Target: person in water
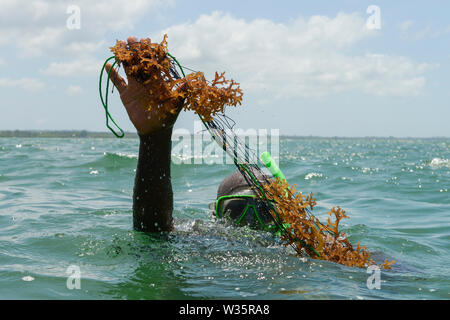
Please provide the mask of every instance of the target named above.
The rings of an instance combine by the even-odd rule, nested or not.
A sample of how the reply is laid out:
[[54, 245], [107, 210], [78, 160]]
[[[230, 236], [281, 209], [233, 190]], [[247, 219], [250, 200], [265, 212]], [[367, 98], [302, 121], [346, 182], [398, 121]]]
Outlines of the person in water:
[[[150, 100], [150, 95], [145, 86], [132, 77], [128, 77], [126, 82], [114, 68], [111, 72], [111, 79], [118, 92], [130, 119], [137, 131], [140, 140], [139, 153], [133, 196], [133, 228], [139, 231], [150, 232], [172, 231], [173, 225], [173, 196], [170, 167], [171, 159], [171, 139], [173, 127], [182, 108], [183, 100], [176, 101], [177, 112], [173, 114], [168, 114], [163, 117], [159, 110], [145, 110]], [[218, 188], [217, 199], [211, 207], [218, 218], [228, 217], [240, 224], [246, 224], [266, 227], [271, 221], [270, 214], [262, 202], [256, 199], [256, 195], [250, 187], [247, 177], [236, 171], [225, 179]], [[130, 37], [126, 40], [130, 43], [138, 41], [134, 37]], [[106, 64], [107, 73], [111, 68], [111, 64]], [[261, 175], [258, 179], [262, 180]]]

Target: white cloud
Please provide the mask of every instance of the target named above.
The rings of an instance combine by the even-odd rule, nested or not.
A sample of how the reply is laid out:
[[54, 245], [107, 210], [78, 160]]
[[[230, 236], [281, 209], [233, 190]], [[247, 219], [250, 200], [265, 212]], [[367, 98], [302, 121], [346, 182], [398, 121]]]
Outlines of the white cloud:
[[[136, 21], [151, 9], [168, 4], [167, 1], [157, 0], [139, 0], [133, 1], [111, 0], [99, 0], [95, 1], [83, 0], [74, 1], [70, 0], [55, 1], [45, 0], [2, 0], [0, 12], [0, 45], [17, 46], [20, 56], [63, 55], [71, 54], [76, 57], [82, 54], [87, 54], [97, 49], [107, 31], [128, 30], [132, 29]], [[69, 30], [65, 24], [69, 16], [65, 11], [69, 5], [79, 5], [81, 16], [81, 30]]]
[[34, 91], [42, 88], [45, 86], [43, 82], [37, 79], [31, 78], [10, 79], [8, 78], [0, 78], [0, 87], [19, 88]]
[[73, 96], [80, 95], [83, 91], [83, 89], [79, 86], [74, 85], [70, 85], [67, 89], [66, 92], [69, 96]]
[[[52, 1], [48, 0], [1, 0], [0, 19], [0, 46], [6, 47], [10, 50], [15, 47], [19, 57], [28, 57], [45, 56], [55, 61], [40, 70], [44, 74], [63, 76], [93, 75], [98, 73], [103, 61], [99, 61], [94, 58], [96, 52], [107, 49], [107, 44], [104, 38], [107, 32], [116, 31], [131, 30], [139, 19], [151, 10], [161, 6], [171, 5], [173, 1], [153, 0], [138, 0], [130, 2], [119, 0], [100, 0], [96, 1], [82, 0], [75, 1], [69, 0]], [[77, 30], [68, 30], [66, 22], [70, 15], [67, 11], [67, 7], [76, 4], [80, 9], [81, 28]]]
[[423, 26], [425, 25], [418, 26], [412, 30], [414, 23], [411, 19], [403, 22], [399, 26], [400, 30], [405, 38], [413, 40], [418, 41], [429, 39], [435, 39], [448, 36], [450, 33], [450, 25], [444, 27], [436, 28], [429, 25]]
[[418, 64], [406, 57], [370, 53], [355, 55], [349, 53], [361, 40], [376, 36], [377, 31], [369, 30], [365, 27], [365, 20], [360, 15], [340, 13], [334, 18], [323, 16], [313, 16], [308, 19], [299, 18], [288, 23], [276, 23], [266, 19], [259, 19], [248, 21], [218, 12], [199, 17], [196, 21], [173, 26], [161, 32], [156, 38], [161, 39], [164, 33], [168, 33], [169, 49], [185, 66], [204, 71], [208, 77], [212, 77], [214, 71], [226, 71], [241, 84], [245, 92], [265, 93], [277, 98], [289, 98], [319, 96], [349, 90], [356, 90], [375, 95], [414, 95], [419, 93], [424, 86], [426, 81], [423, 74], [426, 69], [426, 64]]
[[80, 54], [94, 52], [102, 48], [106, 45], [106, 41], [102, 40], [100, 40], [97, 42], [91, 41], [93, 42], [82, 41], [72, 42], [67, 45], [64, 49], [67, 53], [68, 54], [72, 53], [77, 53], [77, 56], [80, 56]]
[[72, 77], [73, 76], [77, 76], [94, 75], [99, 74], [103, 61], [93, 59], [89, 58], [83, 58], [72, 61], [66, 62], [53, 62], [46, 68], [40, 70], [44, 74], [51, 75]]

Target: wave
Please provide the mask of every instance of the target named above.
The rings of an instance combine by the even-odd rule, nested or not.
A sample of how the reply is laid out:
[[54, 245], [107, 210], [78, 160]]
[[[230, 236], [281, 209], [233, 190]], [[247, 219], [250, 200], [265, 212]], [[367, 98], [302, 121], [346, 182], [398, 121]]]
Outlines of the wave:
[[445, 167], [450, 168], [450, 163], [449, 159], [433, 158], [430, 163], [430, 167], [435, 168], [440, 168]]
[[138, 155], [136, 154], [129, 154], [118, 152], [113, 153], [105, 152], [104, 151], [104, 155], [106, 158], [117, 159], [125, 158], [132, 159], [137, 159], [138, 157]]
[[77, 167], [84, 167], [88, 166], [91, 171], [90, 174], [95, 174], [99, 172], [94, 172], [100, 168], [113, 169], [117, 169], [123, 167], [135, 166], [136, 161], [138, 157], [136, 154], [129, 154], [118, 152], [111, 153], [109, 152], [104, 152], [102, 156], [97, 158], [92, 161], [83, 163], [76, 166]]
[[305, 177], [304, 179], [306, 180], [310, 180], [314, 178], [322, 178], [323, 176], [324, 175], [320, 173], [310, 172], [312, 173], [308, 173]]

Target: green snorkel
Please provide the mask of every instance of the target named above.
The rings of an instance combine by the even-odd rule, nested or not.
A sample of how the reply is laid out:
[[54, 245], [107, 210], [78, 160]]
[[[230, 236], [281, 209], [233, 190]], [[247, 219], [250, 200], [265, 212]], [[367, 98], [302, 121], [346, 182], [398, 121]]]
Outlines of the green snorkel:
[[281, 181], [286, 181], [286, 179], [284, 175], [279, 167], [273, 159], [268, 151], [266, 151], [262, 153], [260, 157], [265, 166], [267, 167], [273, 176], [273, 177], [277, 178]]
[[[283, 173], [275, 161], [271, 156], [271, 155], [268, 151], [264, 151], [260, 156], [261, 159], [264, 164], [269, 170], [274, 178], [278, 178], [281, 181], [286, 181], [286, 179]], [[281, 235], [281, 230], [279, 230], [275, 233], [279, 236]], [[285, 228], [289, 227], [289, 224], [284, 224], [283, 222], [283, 227]], [[288, 195], [286, 191], [286, 196]]]
[[[287, 181], [283, 173], [277, 164], [271, 156], [271, 155], [268, 151], [264, 151], [260, 156], [261, 159], [264, 164], [269, 170], [273, 176], [273, 177], [278, 179], [281, 181]], [[286, 197], [288, 197], [288, 193], [286, 190]]]

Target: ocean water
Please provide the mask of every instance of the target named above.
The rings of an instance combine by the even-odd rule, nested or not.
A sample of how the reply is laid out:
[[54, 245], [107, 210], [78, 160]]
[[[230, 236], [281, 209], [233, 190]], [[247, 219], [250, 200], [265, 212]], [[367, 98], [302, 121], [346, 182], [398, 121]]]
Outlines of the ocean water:
[[[116, 139], [0, 138], [0, 299], [313, 299], [450, 299], [450, 139], [396, 139], [282, 138], [280, 142], [280, 165], [290, 183], [295, 183], [303, 193], [313, 192], [318, 201], [314, 214], [323, 220], [329, 208], [338, 205], [345, 209], [350, 218], [340, 222], [351, 242], [367, 246], [376, 262], [393, 259], [397, 261], [391, 270], [381, 270], [379, 274], [379, 289], [367, 285], [369, 277], [376, 275], [363, 268], [353, 268], [296, 255], [291, 248], [282, 246], [277, 238], [268, 233], [230, 226], [215, 220], [207, 206], [214, 200], [218, 185], [226, 176], [234, 171], [234, 165], [172, 165], [173, 174], [175, 231], [169, 234], [155, 235], [137, 232], [132, 229], [132, 195], [138, 144], [136, 139]], [[79, 283], [74, 278], [79, 270]]]

